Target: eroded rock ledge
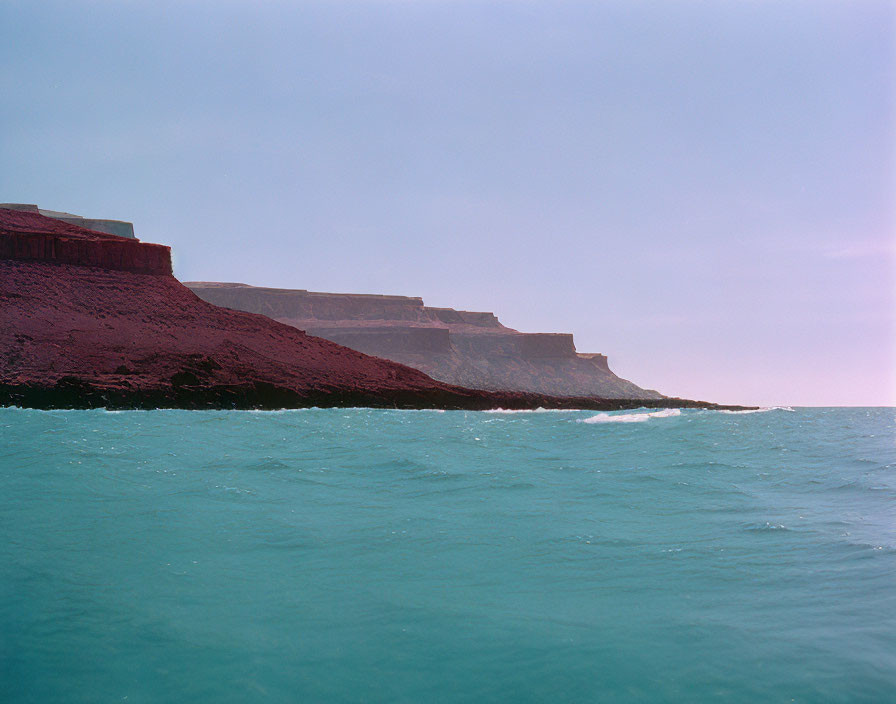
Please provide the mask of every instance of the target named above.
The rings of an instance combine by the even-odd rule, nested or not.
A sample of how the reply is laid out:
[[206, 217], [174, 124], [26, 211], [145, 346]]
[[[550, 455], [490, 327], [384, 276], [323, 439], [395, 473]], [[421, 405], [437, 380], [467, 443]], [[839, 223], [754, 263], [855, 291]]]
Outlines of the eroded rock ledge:
[[0, 208], [0, 259], [54, 263], [96, 267], [138, 273], [170, 276], [172, 272], [169, 246], [143, 243], [135, 238], [127, 238], [88, 229], [54, 218], [47, 217], [35, 212], [19, 209]]
[[[169, 248], [88, 230], [28, 211], [0, 209], [0, 404], [39, 408], [183, 408], [260, 409], [363, 406], [390, 408], [489, 409], [575, 408], [609, 410], [642, 406], [724, 408], [713, 404], [677, 399], [562, 398], [544, 394], [475, 390], [434, 380], [417, 369], [361, 353], [257, 314], [221, 308], [200, 299], [171, 275]], [[463, 314], [463, 324], [501, 327], [486, 314]], [[436, 315], [454, 316], [458, 311], [443, 312]]]
[[572, 334], [561, 333], [523, 333], [502, 325], [494, 313], [465, 311], [425, 306], [422, 298], [386, 295], [324, 293], [301, 290], [255, 287], [240, 283], [186, 282], [187, 286], [203, 299], [220, 306], [263, 314], [314, 335], [374, 355], [414, 367], [441, 381], [471, 388], [495, 391], [512, 391], [565, 396], [599, 396], [605, 398], [662, 399], [662, 395], [655, 391], [642, 388], [613, 374], [603, 353], [577, 353]]
[[35, 213], [91, 230], [127, 238], [135, 238], [133, 223], [126, 221], [98, 218], [90, 218], [66, 212], [41, 209], [35, 204], [7, 203], [0, 203], [0, 209], [9, 209]]

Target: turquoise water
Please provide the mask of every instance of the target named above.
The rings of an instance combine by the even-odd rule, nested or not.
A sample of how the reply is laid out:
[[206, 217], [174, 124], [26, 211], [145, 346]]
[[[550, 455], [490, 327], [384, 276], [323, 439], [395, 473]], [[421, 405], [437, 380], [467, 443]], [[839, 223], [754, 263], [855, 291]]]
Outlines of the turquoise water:
[[319, 410], [276, 412], [125, 412], [0, 410], [0, 700], [6, 702], [609, 702], [896, 702], [896, 412], [892, 409], [799, 409], [740, 414], [701, 411], [627, 412], [624, 420], [593, 412], [498, 413]]

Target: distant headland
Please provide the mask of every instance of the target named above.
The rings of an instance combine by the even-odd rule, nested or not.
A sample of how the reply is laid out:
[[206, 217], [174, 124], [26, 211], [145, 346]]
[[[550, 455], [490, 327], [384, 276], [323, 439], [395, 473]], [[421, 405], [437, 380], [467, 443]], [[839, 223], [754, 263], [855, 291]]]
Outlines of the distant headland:
[[[493, 315], [425, 307], [415, 298], [326, 294], [214, 284], [190, 284], [202, 297], [230, 307], [204, 301], [172, 276], [169, 247], [137, 240], [130, 222], [91, 219], [25, 205], [0, 206], [0, 404], [42, 408], [291, 408], [315, 406], [353, 406], [460, 409], [576, 408], [606, 410], [641, 407], [740, 408], [660, 396], [612, 375], [602, 355], [577, 355], [569, 335], [528, 335], [503, 327]], [[231, 308], [260, 308], [256, 313]], [[386, 359], [362, 352], [380, 352]]]
[[328, 293], [256, 287], [236, 283], [186, 282], [186, 286], [208, 302], [229, 308], [262, 314], [305, 331], [309, 334], [418, 369], [439, 381], [471, 388], [496, 391], [516, 391], [558, 396], [585, 396], [626, 399], [663, 399], [657, 391], [643, 389], [610, 371], [606, 355], [577, 353], [572, 334], [525, 333], [503, 326], [493, 312], [475, 312], [425, 306], [421, 298], [387, 295]]

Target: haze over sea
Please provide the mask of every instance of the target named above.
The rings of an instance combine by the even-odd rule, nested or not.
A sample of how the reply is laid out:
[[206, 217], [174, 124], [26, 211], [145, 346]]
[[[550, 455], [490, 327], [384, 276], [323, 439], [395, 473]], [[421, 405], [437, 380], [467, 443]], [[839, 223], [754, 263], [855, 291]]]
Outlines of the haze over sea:
[[657, 702], [722, 700], [730, 702], [879, 702], [896, 700], [896, 413], [893, 408], [797, 408], [748, 413], [678, 411], [481, 413], [339, 409], [272, 412], [127, 412], [0, 409], [0, 698], [5, 702], [468, 702]]

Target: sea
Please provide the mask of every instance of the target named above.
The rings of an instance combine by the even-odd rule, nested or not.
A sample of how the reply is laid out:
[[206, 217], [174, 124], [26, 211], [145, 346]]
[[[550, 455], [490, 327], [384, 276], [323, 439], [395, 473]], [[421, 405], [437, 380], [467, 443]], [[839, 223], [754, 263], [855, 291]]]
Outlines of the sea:
[[0, 408], [0, 701], [5, 702], [777, 702], [896, 702], [896, 411], [892, 408], [777, 408], [751, 412], [681, 410], [488, 412], [319, 409], [276, 411], [46, 411]]

